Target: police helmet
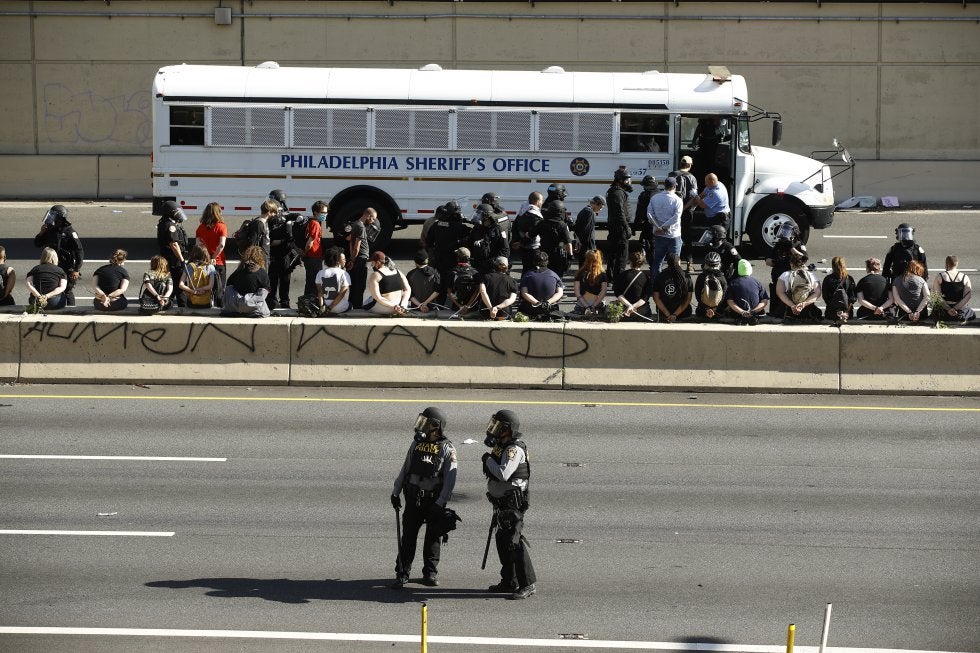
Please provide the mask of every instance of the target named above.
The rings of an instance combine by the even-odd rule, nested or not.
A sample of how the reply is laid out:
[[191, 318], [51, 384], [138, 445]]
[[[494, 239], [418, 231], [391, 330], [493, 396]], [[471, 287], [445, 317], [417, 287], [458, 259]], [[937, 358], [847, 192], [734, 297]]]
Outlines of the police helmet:
[[782, 239], [795, 242], [798, 238], [800, 232], [795, 222], [787, 221], [780, 224], [775, 234], [777, 239]]
[[274, 200], [279, 203], [283, 210], [287, 210], [286, 201], [286, 195], [284, 191], [280, 189], [273, 189], [269, 194], [269, 199]]
[[712, 235], [713, 239], [719, 241], [724, 240], [727, 235], [727, 229], [722, 225], [713, 225], [710, 230]]
[[554, 183], [548, 186], [548, 197], [560, 200], [564, 200], [567, 196], [567, 192], [566, 188], [563, 184], [559, 183]]
[[182, 208], [174, 201], [170, 200], [163, 203], [161, 209], [161, 215], [172, 220], [180, 222], [186, 221], [187, 217]]
[[614, 182], [625, 183], [630, 182], [630, 175], [626, 167], [627, 166], [620, 166], [614, 173]]
[[426, 434], [435, 429], [439, 429], [440, 433], [444, 432], [447, 422], [445, 414], [439, 409], [435, 407], [426, 407], [418, 416], [414, 427], [414, 431]]
[[657, 186], [655, 177], [650, 175], [645, 175], [642, 181], [642, 185], [645, 190], [656, 190]]
[[721, 258], [720, 253], [713, 251], [707, 253], [704, 260], [704, 264], [706, 268], [716, 269], [720, 268], [721, 262]]
[[896, 240], [903, 241], [907, 240], [910, 241], [914, 239], [915, 228], [907, 223], [901, 223], [895, 230]]
[[491, 224], [495, 223], [494, 216], [494, 207], [488, 203], [480, 203], [476, 210], [477, 216], [481, 222], [485, 222]]
[[453, 221], [462, 220], [463, 217], [460, 205], [455, 200], [451, 200], [444, 205], [445, 216], [448, 220]]
[[481, 204], [487, 204], [496, 207], [500, 206], [500, 196], [493, 192], [487, 192], [482, 196], [481, 200]]
[[457, 522], [461, 522], [462, 518], [453, 510], [448, 508], [443, 507], [439, 509], [437, 505], [433, 507], [433, 511], [439, 511], [434, 516], [430, 516], [428, 521], [429, 525], [428, 528], [433, 528], [433, 534], [438, 538], [442, 538], [443, 542], [448, 542], [448, 533], [456, 529]]
[[47, 212], [44, 219], [44, 224], [52, 225], [56, 223], [56, 221], [60, 219], [67, 222], [68, 214], [66, 207], [60, 204], [58, 205], [53, 205]]
[[487, 427], [487, 437], [497, 439], [508, 433], [513, 434], [518, 431], [520, 424], [519, 419], [513, 411], [504, 409], [498, 411], [491, 417]]

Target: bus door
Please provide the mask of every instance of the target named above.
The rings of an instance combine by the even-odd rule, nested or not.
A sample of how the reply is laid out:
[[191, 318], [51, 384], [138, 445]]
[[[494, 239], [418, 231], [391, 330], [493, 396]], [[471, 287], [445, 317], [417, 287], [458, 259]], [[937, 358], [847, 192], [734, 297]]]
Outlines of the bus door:
[[[728, 191], [731, 216], [735, 215], [735, 187], [736, 155], [737, 149], [734, 120], [728, 116], [708, 115], [698, 115], [678, 115], [675, 129], [677, 164], [682, 156], [690, 156], [692, 160], [691, 173], [697, 181], [699, 190], [703, 190], [705, 176], [713, 172]], [[699, 234], [708, 226], [702, 210], [696, 208], [692, 225], [694, 233]], [[734, 231], [731, 222], [726, 226], [730, 234]]]

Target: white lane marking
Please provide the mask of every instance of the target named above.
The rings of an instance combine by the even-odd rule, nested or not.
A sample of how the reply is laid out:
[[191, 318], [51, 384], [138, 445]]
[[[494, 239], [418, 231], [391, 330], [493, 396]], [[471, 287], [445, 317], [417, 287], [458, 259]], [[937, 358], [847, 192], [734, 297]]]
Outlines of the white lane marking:
[[117, 536], [140, 537], [173, 537], [175, 532], [126, 531], [86, 531], [64, 530], [20, 530], [12, 529], [10, 530], [0, 530], [0, 535], [49, 535], [90, 536]]
[[0, 459], [29, 459], [52, 460], [87, 460], [152, 461], [197, 462], [227, 462], [228, 458], [184, 457], [148, 456], [117, 456], [95, 455], [44, 455], [22, 454], [0, 454]]
[[823, 234], [822, 237], [825, 238], [839, 238], [844, 239], [848, 238], [861, 239], [884, 239], [889, 238], [889, 236], [867, 235], [837, 235]]
[[[37, 635], [89, 635], [167, 637], [225, 638], [381, 642], [410, 643], [420, 641], [417, 635], [254, 631], [120, 628], [36, 627], [0, 626], [0, 634]], [[727, 644], [593, 640], [536, 639], [446, 636], [429, 635], [426, 641], [438, 644], [572, 648], [648, 650], [705, 651], [739, 653], [780, 653], [786, 649], [784, 645], [741, 645]], [[947, 653], [951, 652], [905, 649], [835, 647], [831, 649], [836, 653]], [[795, 646], [794, 650], [804, 653], [817, 653], [819, 646]]]

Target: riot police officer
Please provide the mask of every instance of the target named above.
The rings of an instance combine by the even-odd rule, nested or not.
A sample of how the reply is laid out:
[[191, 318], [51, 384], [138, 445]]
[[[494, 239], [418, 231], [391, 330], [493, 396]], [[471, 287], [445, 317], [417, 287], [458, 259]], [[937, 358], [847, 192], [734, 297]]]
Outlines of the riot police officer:
[[84, 252], [81, 240], [68, 218], [68, 213], [66, 207], [62, 205], [53, 205], [46, 214], [39, 232], [35, 237], [34, 242], [35, 246], [40, 248], [49, 247], [58, 254], [58, 266], [65, 272], [67, 279], [67, 285], [64, 293], [67, 306], [75, 306], [75, 299], [73, 290], [80, 275], [80, 271], [84, 261]]
[[707, 241], [708, 252], [716, 252], [720, 256], [721, 262], [720, 268], [727, 281], [731, 281], [737, 274], [737, 264], [741, 257], [737, 249], [734, 244], [726, 239], [727, 235], [727, 229], [722, 225], [711, 225], [702, 238]]
[[[188, 252], [187, 235], [181, 223], [187, 220], [187, 216], [177, 203], [173, 200], [164, 202], [161, 208], [161, 217], [157, 226], [157, 241], [159, 248], [159, 252], [167, 262], [172, 279], [174, 288], [178, 288], [185, 266], [185, 258]], [[183, 293], [176, 293], [175, 303], [180, 307], [186, 306], [186, 299]]]
[[447, 292], [450, 272], [457, 263], [455, 251], [467, 242], [472, 225], [464, 220], [459, 204], [455, 201], [449, 201], [443, 207], [444, 218], [437, 221], [430, 229], [427, 234], [427, 246], [433, 251], [432, 264], [440, 274], [444, 286], [440, 289], [443, 296]]
[[568, 268], [573, 251], [573, 238], [565, 221], [566, 209], [564, 202], [557, 199], [546, 205], [543, 210], [543, 219], [537, 223], [532, 234], [538, 237], [540, 250], [548, 254], [548, 267], [560, 277], [564, 275]]
[[924, 250], [914, 239], [915, 228], [907, 223], [901, 223], [895, 230], [896, 242], [889, 250], [885, 257], [882, 273], [890, 284], [896, 278], [905, 273], [910, 262], [914, 260], [922, 264], [924, 269], [923, 278], [928, 279], [927, 257]]
[[409, 582], [411, 567], [415, 556], [418, 533], [422, 526], [426, 524], [423, 548], [423, 585], [438, 586], [437, 567], [440, 559], [441, 541], [444, 531], [440, 531], [446, 511], [446, 505], [452, 496], [457, 474], [457, 454], [453, 443], [445, 437], [446, 417], [440, 409], [428, 406], [416, 419], [414, 440], [409, 448], [404, 462], [395, 480], [391, 498], [392, 507], [397, 511], [401, 509], [401, 494], [405, 496], [405, 510], [402, 520], [402, 534], [395, 568], [396, 578], [391, 587], [399, 589]]
[[654, 261], [654, 229], [647, 215], [647, 211], [650, 200], [658, 191], [657, 180], [651, 175], [645, 175], [641, 183], [643, 189], [637, 199], [635, 215], [633, 223], [633, 231], [639, 233], [639, 241], [648, 261]]
[[527, 541], [523, 534], [524, 516], [529, 506], [530, 464], [526, 445], [519, 430], [519, 420], [515, 413], [509, 410], [498, 410], [491, 418], [487, 427], [485, 444], [493, 449], [483, 455], [483, 470], [488, 479], [488, 498], [494, 508], [494, 519], [497, 525], [496, 546], [501, 565], [501, 581], [487, 589], [496, 592], [511, 592], [510, 599], [518, 600], [527, 598], [536, 592], [536, 575], [529, 555]]
[[625, 166], [620, 166], [614, 173], [613, 181], [606, 194], [608, 233], [606, 243], [608, 270], [612, 278], [616, 278], [625, 267], [629, 253], [629, 241], [633, 233], [629, 222], [632, 209], [628, 194], [632, 192], [633, 188], [629, 173]]
[[502, 214], [502, 222], [495, 211], [493, 206], [487, 203], [482, 203], [477, 207], [476, 216], [479, 221], [472, 229], [466, 243], [466, 247], [471, 251], [472, 265], [482, 274], [488, 274], [491, 270], [493, 260], [500, 256], [509, 258], [510, 248], [506, 229], [508, 220], [506, 214]]

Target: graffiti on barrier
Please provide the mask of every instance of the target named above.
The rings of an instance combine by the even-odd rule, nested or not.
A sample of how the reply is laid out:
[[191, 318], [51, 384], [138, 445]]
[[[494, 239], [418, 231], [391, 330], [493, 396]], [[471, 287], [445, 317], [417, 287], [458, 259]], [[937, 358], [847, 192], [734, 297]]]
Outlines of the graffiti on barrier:
[[151, 141], [151, 100], [149, 91], [144, 90], [108, 97], [102, 96], [90, 90], [76, 91], [62, 83], [53, 83], [43, 86], [43, 127], [48, 143], [99, 144], [116, 143], [129, 145], [148, 146]]
[[[86, 346], [107, 341], [123, 350], [140, 349], [156, 355], [169, 356], [197, 352], [199, 347], [210, 348], [215, 347], [214, 338], [225, 340], [245, 352], [253, 354], [257, 351], [256, 343], [257, 325], [251, 325], [248, 330], [237, 324], [232, 332], [212, 323], [169, 324], [162, 326], [158, 323], [150, 325], [143, 323], [108, 323], [90, 322], [84, 323], [36, 322], [26, 329], [23, 340], [34, 338], [43, 343], [46, 339]], [[210, 336], [202, 347], [201, 342], [205, 335]], [[246, 337], [239, 337], [244, 330]]]
[[511, 329], [493, 328], [459, 330], [440, 325], [433, 329], [422, 329], [416, 330], [398, 324], [386, 327], [372, 326], [353, 332], [356, 336], [350, 337], [352, 330], [344, 329], [342, 335], [325, 326], [302, 324], [296, 350], [297, 354], [322, 337], [338, 342], [366, 356], [383, 355], [384, 351], [398, 346], [400, 354], [416, 351], [429, 355], [436, 353], [442, 343], [454, 343], [443, 346], [452, 347], [459, 341], [463, 341], [493, 354], [503, 357], [514, 355], [527, 359], [561, 359], [580, 355], [589, 350], [588, 341], [580, 336], [567, 333], [560, 329], [523, 329], [518, 332], [516, 348], [511, 337], [511, 349], [506, 349], [500, 342], [504, 333], [508, 331], [511, 336], [516, 332]]

